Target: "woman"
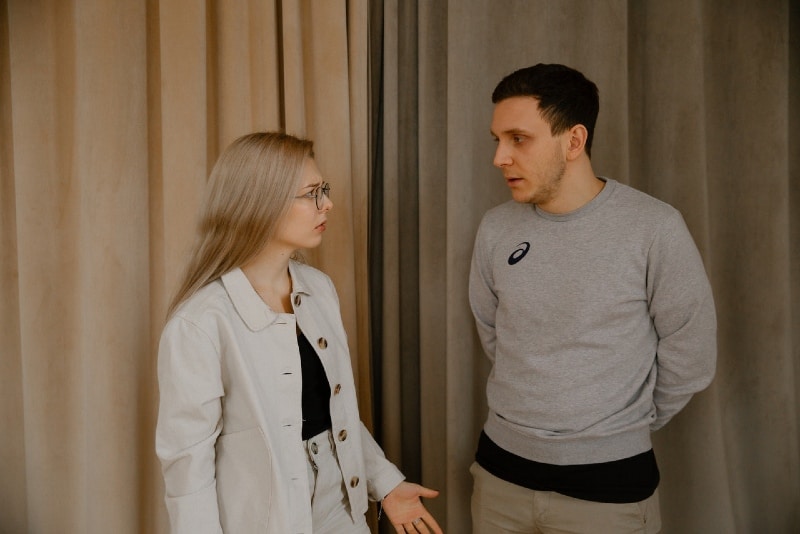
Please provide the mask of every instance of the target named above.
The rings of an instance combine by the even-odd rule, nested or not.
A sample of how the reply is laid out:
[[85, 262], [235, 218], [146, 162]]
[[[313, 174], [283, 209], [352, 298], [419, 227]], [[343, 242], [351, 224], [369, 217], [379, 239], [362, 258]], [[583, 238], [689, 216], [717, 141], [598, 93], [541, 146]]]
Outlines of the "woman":
[[398, 532], [442, 532], [419, 498], [437, 496], [436, 491], [403, 481], [404, 477], [388, 460], [360, 421], [348, 348], [335, 289], [326, 274], [292, 259], [297, 250], [319, 246], [332, 203], [313, 157], [311, 142], [280, 133], [255, 133], [240, 138], [224, 151], [212, 171], [196, 244], [185, 274], [169, 310], [169, 319], [161, 338], [158, 365], [160, 399], [156, 444], [166, 484], [166, 501], [173, 531], [196, 534], [208, 532], [251, 533], [369, 533], [364, 514], [370, 499], [382, 501], [382, 508]]

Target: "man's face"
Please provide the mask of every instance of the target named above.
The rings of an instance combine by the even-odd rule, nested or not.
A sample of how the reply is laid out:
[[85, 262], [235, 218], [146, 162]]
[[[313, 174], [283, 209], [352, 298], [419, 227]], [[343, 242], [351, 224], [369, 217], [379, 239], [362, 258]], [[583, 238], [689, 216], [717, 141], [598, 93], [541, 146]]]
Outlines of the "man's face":
[[497, 143], [493, 164], [501, 169], [515, 201], [536, 204], [546, 211], [548, 204], [557, 198], [566, 166], [566, 132], [554, 137], [551, 133], [550, 126], [540, 115], [538, 101], [531, 97], [513, 97], [500, 101], [495, 106], [491, 127], [491, 132]]

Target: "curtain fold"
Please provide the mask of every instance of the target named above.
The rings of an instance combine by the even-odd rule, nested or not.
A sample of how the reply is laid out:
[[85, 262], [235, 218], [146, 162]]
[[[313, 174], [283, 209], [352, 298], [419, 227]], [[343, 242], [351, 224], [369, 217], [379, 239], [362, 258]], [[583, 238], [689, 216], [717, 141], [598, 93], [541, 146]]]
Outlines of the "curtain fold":
[[[28, 486], [25, 475], [25, 427], [23, 413], [24, 404], [23, 373], [20, 345], [19, 289], [18, 282], [16, 221], [13, 143], [5, 142], [0, 145], [0, 245], [2, 252], [0, 258], [0, 340], [2, 355], [0, 359], [0, 389], [3, 393], [3, 401], [0, 405], [0, 424], [5, 429], [6, 437], [0, 449], [0, 463], [4, 468], [5, 476], [15, 484], [0, 484], [0, 516], [4, 517], [9, 531], [22, 532], [26, 527], [27, 506], [26, 495]], [[10, 102], [10, 56], [8, 52], [9, 32], [6, 0], [0, 1], [0, 48], [0, 103]], [[12, 116], [10, 106], [0, 104], [0, 136], [6, 140], [12, 139]]]
[[160, 468], [153, 452], [157, 399], [154, 358], [166, 308], [195, 231], [195, 218], [209, 170], [221, 149], [238, 136], [255, 130], [280, 129], [313, 139], [320, 168], [333, 185], [334, 209], [324, 245], [306, 258], [331, 276], [339, 291], [354, 361], [365, 422], [371, 420], [366, 246], [364, 237], [368, 195], [367, 112], [361, 104], [366, 86], [366, 4], [363, 0], [320, 2], [293, 0], [237, 0], [225, 3], [160, 0], [107, 2], [87, 0], [0, 1], [0, 124], [3, 142], [0, 152], [0, 269], [0, 390], [5, 438], [0, 449], [0, 532], [167, 532]]
[[[384, 175], [383, 332], [383, 431], [394, 458], [443, 495], [428, 504], [449, 532], [468, 532], [471, 479], [468, 470], [486, 414], [485, 381], [489, 367], [476, 336], [467, 298], [467, 282], [474, 235], [483, 212], [510, 197], [492, 160], [493, 146], [488, 131], [492, 112], [491, 91], [500, 79], [515, 69], [537, 63], [565, 63], [582, 71], [599, 86], [601, 105], [592, 156], [595, 171], [640, 189], [677, 207], [683, 214], [703, 256], [714, 291], [719, 321], [719, 359], [716, 380], [664, 429], [654, 434], [654, 445], [662, 473], [661, 496], [664, 533], [721, 532], [793, 532], [800, 528], [800, 435], [798, 393], [800, 363], [798, 197], [798, 94], [799, 8], [797, 0], [733, 3], [714, 0], [580, 2], [444, 0], [414, 4], [384, 2]], [[407, 320], [417, 321], [417, 328], [402, 327]]]

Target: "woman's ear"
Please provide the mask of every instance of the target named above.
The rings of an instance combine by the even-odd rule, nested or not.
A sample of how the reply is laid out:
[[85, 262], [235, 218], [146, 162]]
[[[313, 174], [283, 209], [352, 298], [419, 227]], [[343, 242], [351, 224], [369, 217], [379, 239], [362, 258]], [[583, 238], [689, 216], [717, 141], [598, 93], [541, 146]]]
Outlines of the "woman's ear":
[[585, 152], [585, 147], [588, 135], [588, 130], [581, 124], [577, 124], [568, 130], [568, 136], [567, 159], [570, 160], [574, 160], [580, 155]]

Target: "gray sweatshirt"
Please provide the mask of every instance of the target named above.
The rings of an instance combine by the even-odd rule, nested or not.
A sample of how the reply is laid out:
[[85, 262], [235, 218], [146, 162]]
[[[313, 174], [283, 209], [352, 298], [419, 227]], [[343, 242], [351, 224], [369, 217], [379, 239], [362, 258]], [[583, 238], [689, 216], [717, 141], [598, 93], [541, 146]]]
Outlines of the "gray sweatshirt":
[[667, 204], [623, 184], [606, 178], [604, 188], [592, 201], [575, 211], [561, 215], [548, 214], [531, 205], [509, 201], [486, 212], [475, 241], [469, 287], [470, 301], [483, 347], [492, 364], [487, 386], [489, 412], [484, 431], [499, 446], [516, 455], [539, 462], [561, 465], [607, 462], [632, 456], [651, 449], [650, 432], [663, 426], [687, 404], [693, 394], [705, 388], [713, 378], [716, 359], [716, 319], [711, 289], [700, 256], [680, 213]]

